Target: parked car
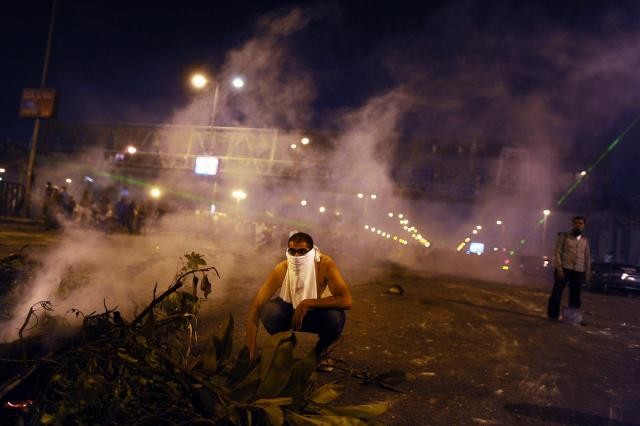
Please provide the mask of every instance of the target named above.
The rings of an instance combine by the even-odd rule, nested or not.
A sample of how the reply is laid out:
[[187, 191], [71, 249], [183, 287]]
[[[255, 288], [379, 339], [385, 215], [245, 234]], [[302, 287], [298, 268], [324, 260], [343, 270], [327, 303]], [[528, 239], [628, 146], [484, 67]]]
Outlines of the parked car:
[[592, 265], [592, 275], [589, 290], [606, 293], [611, 290], [636, 291], [640, 291], [640, 266], [618, 263], [604, 263], [594, 262]]

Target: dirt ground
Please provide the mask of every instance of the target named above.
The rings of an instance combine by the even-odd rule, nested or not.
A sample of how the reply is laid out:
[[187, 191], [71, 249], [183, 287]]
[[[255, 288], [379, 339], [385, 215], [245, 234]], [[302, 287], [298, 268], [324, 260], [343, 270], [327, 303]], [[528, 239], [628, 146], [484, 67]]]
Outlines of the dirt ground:
[[[391, 408], [381, 419], [387, 425], [511, 424], [640, 425], [640, 322], [637, 317], [640, 299], [613, 295], [583, 294], [584, 326], [576, 326], [546, 320], [545, 311], [550, 283], [537, 286], [518, 286], [405, 271], [402, 275], [383, 275], [369, 282], [352, 282], [353, 308], [348, 314], [343, 341], [331, 354], [354, 370], [369, 369], [373, 374], [396, 368], [410, 373], [415, 379], [400, 385], [405, 393], [396, 393], [371, 384], [361, 385], [359, 380], [340, 370], [318, 374], [321, 382], [336, 382], [345, 385], [345, 392], [338, 403], [359, 404], [385, 400], [393, 402]], [[250, 297], [242, 291], [222, 305], [242, 321]], [[222, 323], [223, 311], [214, 304], [203, 310], [202, 322]], [[311, 348], [312, 336], [299, 333], [302, 347]], [[389, 294], [390, 285], [401, 285], [404, 295]], [[242, 344], [243, 324], [237, 323], [237, 344]]]
[[[393, 392], [370, 384], [364, 385], [340, 368], [330, 373], [319, 373], [318, 381], [343, 383], [345, 391], [337, 404], [360, 404], [385, 400], [391, 402], [391, 409], [379, 419], [389, 425], [515, 424], [640, 425], [640, 298], [583, 293], [584, 326], [575, 326], [547, 320], [544, 313], [551, 281], [516, 285], [431, 274], [427, 271], [394, 270], [392, 274], [382, 267], [376, 278], [358, 281], [358, 271], [344, 271], [353, 293], [353, 308], [348, 314], [343, 341], [332, 354], [353, 370], [377, 372], [400, 368], [415, 378], [400, 385], [404, 393]], [[263, 277], [235, 276], [229, 284], [236, 290], [216, 299], [215, 283], [211, 300], [205, 303], [198, 326], [201, 342], [220, 330], [229, 312], [236, 318], [235, 346], [242, 344], [244, 333], [243, 321], [249, 301]], [[43, 248], [55, 240], [56, 236], [12, 227], [0, 229], [0, 255], [12, 250], [26, 241]], [[313, 345], [313, 335], [299, 333], [301, 354]], [[398, 295], [387, 293], [391, 285], [401, 285], [405, 294]], [[261, 329], [258, 343], [264, 340], [265, 332]]]

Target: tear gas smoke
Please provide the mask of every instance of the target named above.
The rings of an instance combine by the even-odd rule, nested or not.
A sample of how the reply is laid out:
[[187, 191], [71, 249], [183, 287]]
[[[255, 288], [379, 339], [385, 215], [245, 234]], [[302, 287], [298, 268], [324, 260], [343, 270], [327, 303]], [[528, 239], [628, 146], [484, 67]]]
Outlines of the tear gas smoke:
[[[185, 202], [183, 210], [166, 214], [160, 226], [145, 236], [105, 235], [80, 229], [66, 229], [61, 242], [46, 258], [9, 323], [3, 325], [3, 339], [13, 338], [29, 306], [38, 300], [51, 298], [60, 313], [71, 306], [88, 312], [101, 309], [103, 301], [129, 314], [148, 302], [156, 280], [162, 290], [176, 271], [176, 261], [184, 252], [199, 251], [222, 272], [223, 282], [214, 284], [213, 298], [222, 301], [232, 293], [254, 294], [274, 263], [283, 256], [287, 236], [294, 230], [310, 232], [321, 250], [333, 255], [350, 284], [362, 283], [381, 270], [372, 267], [378, 260], [389, 260], [418, 269], [495, 278], [481, 255], [472, 259], [456, 254], [455, 248], [473, 235], [491, 240], [502, 255], [512, 250], [535, 252], [533, 245], [519, 245], [523, 234], [541, 233], [536, 224], [542, 210], [552, 205], [559, 187], [571, 181], [564, 173], [573, 167], [577, 172], [586, 166], [566, 154], [577, 150], [571, 143], [590, 133], [592, 142], [637, 96], [626, 88], [638, 80], [636, 39], [620, 32], [605, 38], [548, 31], [545, 35], [520, 39], [482, 34], [462, 44], [458, 58], [436, 55], [432, 37], [414, 37], [409, 40], [390, 40], [394, 48], [384, 44], [375, 52], [396, 84], [359, 105], [322, 119], [327, 128], [338, 129], [319, 150], [314, 138], [304, 145], [299, 131], [314, 120], [312, 104], [318, 94], [310, 72], [290, 47], [289, 41], [324, 13], [299, 9], [261, 19], [254, 37], [230, 51], [214, 77], [220, 89], [216, 125], [288, 129], [276, 133], [289, 159], [301, 161], [305, 168], [292, 179], [269, 182], [250, 170], [225, 178], [228, 185], [246, 191], [246, 200], [233, 199], [220, 187], [215, 209], [222, 215], [194, 214], [194, 210], [210, 212], [211, 191], [170, 170], [150, 170], [139, 187], [127, 185], [133, 196], [152, 183]], [[403, 177], [391, 177], [392, 169], [444, 175], [439, 182], [455, 182], [445, 195], [413, 199], [402, 193]], [[168, 119], [167, 124], [209, 124], [212, 98], [202, 95]], [[63, 296], [55, 292], [64, 275], [75, 265], [86, 265], [91, 279]], [[185, 141], [168, 127], [154, 142], [163, 153], [183, 155]], [[447, 5], [441, 11], [452, 29], [443, 29], [444, 40], [455, 37], [450, 32], [466, 22], [465, 11]], [[567, 226], [569, 213], [551, 212], [546, 240]], [[514, 197], [514, 188], [499, 184], [510, 165], [521, 182], [516, 189], [525, 197]], [[523, 67], [517, 55], [533, 55], [551, 76], [539, 76], [541, 69]], [[479, 203], [455, 202], [458, 187], [465, 187]], [[50, 181], [69, 172], [41, 167], [39, 175]], [[257, 230], [272, 229], [271, 243], [259, 248]], [[239, 93], [228, 84], [239, 71], [245, 78], [245, 85]], [[332, 172], [330, 181], [321, 181], [313, 178], [312, 167]], [[430, 139], [409, 143], [414, 128], [429, 134]], [[498, 146], [512, 147], [516, 156], [501, 158]], [[123, 179], [112, 182], [115, 192], [124, 188]], [[425, 26], [434, 26], [443, 16], [437, 14]], [[423, 58], [425, 51], [433, 60], [426, 66]], [[123, 173], [116, 167], [104, 176]], [[288, 145], [300, 142], [294, 153]]]

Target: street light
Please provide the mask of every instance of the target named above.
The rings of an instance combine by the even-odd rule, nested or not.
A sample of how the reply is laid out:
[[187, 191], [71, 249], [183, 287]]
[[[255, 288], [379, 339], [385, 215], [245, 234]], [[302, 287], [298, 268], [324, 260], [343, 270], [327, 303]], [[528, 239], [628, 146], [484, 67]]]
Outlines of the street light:
[[236, 210], [239, 208], [239, 204], [241, 200], [243, 200], [247, 198], [247, 195], [245, 191], [241, 190], [234, 190], [231, 195], [236, 201]]
[[126, 150], [127, 152], [128, 153], [132, 155], [136, 153], [137, 152], [137, 148], [131, 145], [129, 145]]
[[303, 137], [302, 139], [301, 137], [300, 143], [304, 145], [306, 145], [310, 143], [310, 139], [307, 137]]
[[232, 191], [232, 197], [237, 200], [242, 200], [246, 199], [247, 195], [243, 190], [236, 190]]
[[245, 83], [244, 79], [240, 77], [236, 77], [232, 80], [232, 84], [235, 88], [239, 89], [244, 87]]
[[363, 207], [365, 216], [367, 213], [367, 207], [368, 201], [369, 199], [374, 200], [378, 197], [377, 196], [376, 194], [369, 194], [367, 195], [363, 193], [359, 192], [358, 194], [357, 192], [357, 198], [362, 199], [364, 199], [364, 203]]
[[551, 212], [547, 209], [543, 210], [543, 226], [541, 242], [541, 250], [544, 254], [545, 247], [546, 233], [547, 223], [547, 219]]
[[[210, 81], [205, 74], [199, 72], [192, 75], [191, 82], [192, 87], [198, 90], [203, 90], [211, 83], [213, 83], [213, 99], [211, 113], [209, 119], [209, 125], [214, 127], [217, 112], [219, 95], [219, 85], [217, 80]], [[239, 89], [243, 88], [245, 84], [244, 79], [237, 77], [232, 80], [231, 84], [234, 88]]]
[[191, 76], [191, 83], [193, 87], [197, 89], [201, 89], [205, 87], [207, 85], [208, 81], [206, 77], [202, 74], [201, 73], [197, 73]]
[[151, 197], [155, 199], [158, 199], [161, 195], [161, 190], [157, 187], [152, 187], [149, 192]]
[[501, 225], [503, 225], [503, 221], [499, 219], [497, 220], [496, 221], [496, 225], [500, 226], [500, 246], [503, 247], [504, 247], [504, 241], [505, 227]]

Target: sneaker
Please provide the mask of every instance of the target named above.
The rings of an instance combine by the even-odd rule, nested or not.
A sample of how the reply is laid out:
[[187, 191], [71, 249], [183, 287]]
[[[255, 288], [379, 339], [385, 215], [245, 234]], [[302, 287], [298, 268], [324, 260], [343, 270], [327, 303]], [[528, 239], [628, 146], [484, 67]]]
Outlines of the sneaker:
[[335, 362], [333, 359], [329, 358], [325, 358], [320, 360], [317, 366], [316, 370], [320, 372], [330, 372], [334, 371], [335, 367]]

